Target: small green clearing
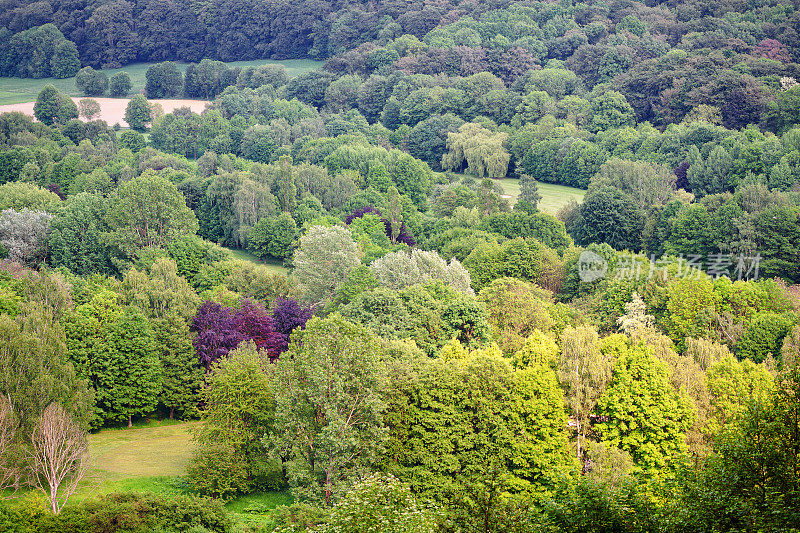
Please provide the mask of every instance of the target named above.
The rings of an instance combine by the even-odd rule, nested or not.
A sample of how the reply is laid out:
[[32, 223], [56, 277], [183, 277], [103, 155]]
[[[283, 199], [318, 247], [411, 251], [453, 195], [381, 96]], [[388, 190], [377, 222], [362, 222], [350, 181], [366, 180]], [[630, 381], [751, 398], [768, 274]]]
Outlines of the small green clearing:
[[229, 248], [228, 249], [234, 259], [256, 263], [264, 266], [271, 272], [277, 274], [283, 274], [285, 275], [289, 273], [289, 269], [284, 266], [283, 265], [282, 261], [274, 259], [266, 260], [262, 260], [245, 250]]
[[[538, 189], [542, 199], [539, 204], [539, 208], [543, 211], [548, 213], [554, 215], [573, 198], [579, 203], [582, 202], [586, 191], [579, 189], [561, 185], [538, 182]], [[506, 194], [510, 196], [510, 202], [514, 204], [520, 193], [519, 179], [505, 178], [497, 180], [503, 188]]]
[[[34, 101], [42, 87], [47, 84], [53, 84], [56, 88], [70, 96], [77, 97], [85, 96], [77, 89], [74, 77], [65, 79], [46, 78], [40, 79], [0, 77], [0, 105], [23, 103]], [[300, 59], [298, 60], [268, 60], [242, 61], [227, 63], [230, 67], [238, 67], [259, 66], [269, 64], [279, 64], [285, 66], [288, 76], [293, 77], [322, 66], [322, 62], [312, 60]], [[102, 70], [110, 77], [120, 71], [126, 72], [131, 76], [132, 86], [131, 94], [136, 94], [143, 91], [145, 84], [145, 76], [147, 69], [154, 63], [142, 63], [128, 65], [119, 69], [108, 69]], [[179, 69], [184, 72], [189, 65], [185, 63], [178, 63]]]

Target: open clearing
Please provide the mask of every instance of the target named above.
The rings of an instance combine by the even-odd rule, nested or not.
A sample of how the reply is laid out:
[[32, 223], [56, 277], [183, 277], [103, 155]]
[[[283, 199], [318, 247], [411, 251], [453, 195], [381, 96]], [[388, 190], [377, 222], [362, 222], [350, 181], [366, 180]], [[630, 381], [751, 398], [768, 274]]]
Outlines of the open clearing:
[[[586, 191], [579, 189], [561, 185], [538, 182], [538, 186], [539, 194], [543, 197], [539, 203], [539, 208], [545, 212], [554, 215], [573, 198], [579, 203], [583, 201]], [[519, 179], [506, 178], [498, 180], [506, 193], [509, 197], [509, 201], [513, 205], [520, 193]]]
[[[74, 97], [80, 97], [84, 96], [76, 87], [75, 78], [60, 79], [50, 78], [37, 79], [0, 77], [0, 105], [30, 102], [34, 101], [42, 87], [47, 84], [52, 84], [62, 92]], [[238, 67], [259, 66], [269, 64], [279, 64], [284, 66], [290, 77], [321, 67], [324, 62], [311, 60], [257, 60], [225, 63], [229, 66]], [[119, 69], [107, 69], [103, 70], [109, 77], [118, 72], [124, 71], [130, 75], [132, 83], [131, 95], [140, 93], [144, 91], [146, 70], [154, 63], [142, 63], [128, 65]], [[179, 69], [184, 72], [188, 65], [184, 63], [178, 63]]]
[[[108, 124], [113, 126], [115, 123], [119, 123], [121, 127], [128, 127], [127, 123], [124, 119], [125, 110], [130, 99], [110, 98], [91, 98], [97, 101], [100, 105], [101, 110], [99, 115], [95, 118], [103, 120]], [[203, 111], [208, 103], [208, 101], [183, 99], [153, 99], [148, 102], [160, 104], [165, 113], [170, 113], [176, 109], [182, 107], [188, 107], [194, 112], [199, 114]], [[0, 113], [17, 111], [25, 113], [26, 115], [33, 116], [34, 101], [24, 103], [0, 105]], [[81, 98], [73, 97], [72, 100], [77, 104]]]
[[[184, 485], [177, 481], [184, 475], [192, 453], [191, 430], [199, 425], [200, 421], [182, 422], [165, 420], [136, 425], [132, 428], [104, 429], [90, 436], [89, 440], [91, 463], [91, 468], [75, 497], [76, 502], [96, 495], [124, 491], [150, 492], [160, 494], [180, 494], [188, 492]], [[293, 498], [286, 492], [267, 492], [247, 495], [226, 502], [226, 507], [238, 522], [261, 523], [272, 509], [280, 505], [289, 505]]]
[[271, 273], [278, 274], [287, 274], [291, 271], [284, 266], [282, 262], [276, 259], [272, 260], [261, 260], [246, 250], [239, 249], [227, 248], [233, 258], [245, 261], [256, 263], [265, 266]]

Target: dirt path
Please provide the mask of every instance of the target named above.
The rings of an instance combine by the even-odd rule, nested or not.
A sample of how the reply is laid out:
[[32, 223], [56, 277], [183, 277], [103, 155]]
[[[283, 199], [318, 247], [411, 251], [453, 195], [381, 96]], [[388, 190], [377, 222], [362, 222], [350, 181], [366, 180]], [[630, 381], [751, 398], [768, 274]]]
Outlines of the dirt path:
[[[129, 99], [105, 98], [92, 98], [100, 104], [101, 110], [100, 114], [97, 118], [105, 121], [111, 126], [118, 122], [123, 128], [129, 126], [123, 119]], [[165, 113], [169, 113], [180, 107], [188, 107], [196, 113], [201, 113], [209, 102], [201, 100], [175, 99], [154, 99], [149, 101], [152, 103], [157, 103], [161, 105]], [[4, 105], [0, 105], [0, 113], [16, 111], [22, 112], [33, 117], [33, 112], [34, 102], [27, 102], [27, 103]], [[81, 98], [71, 98], [77, 104]]]

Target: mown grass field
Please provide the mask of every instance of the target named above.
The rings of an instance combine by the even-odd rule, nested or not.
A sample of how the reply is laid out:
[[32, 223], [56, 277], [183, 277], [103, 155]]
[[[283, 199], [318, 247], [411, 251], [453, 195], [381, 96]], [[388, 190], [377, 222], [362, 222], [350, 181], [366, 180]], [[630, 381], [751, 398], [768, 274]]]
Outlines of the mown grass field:
[[233, 258], [245, 261], [247, 261], [263, 265], [270, 271], [277, 274], [289, 274], [289, 269], [283, 266], [282, 262], [278, 260], [261, 260], [246, 250], [227, 248]]
[[[0, 77], [0, 105], [21, 103], [34, 101], [42, 87], [49, 83], [70, 96], [77, 97], [85, 96], [76, 88], [75, 78], [59, 79], [52, 78], [32, 79]], [[300, 59], [298, 60], [264, 60], [232, 62], [227, 65], [240, 67], [257, 66], [268, 64], [282, 64], [290, 77], [321, 67], [322, 62], [318, 61]], [[153, 63], [130, 64], [120, 69], [107, 69], [103, 71], [110, 77], [117, 72], [123, 71], [129, 74], [133, 85], [131, 95], [143, 91], [145, 84], [145, 75], [147, 68]], [[178, 63], [179, 69], [184, 72], [188, 64]]]
[[[165, 420], [143, 424], [137, 424], [133, 428], [105, 429], [91, 435], [89, 440], [91, 467], [74, 498], [74, 503], [101, 494], [129, 491], [148, 492], [165, 495], [187, 493], [187, 489], [181, 481], [181, 476], [185, 475], [193, 449], [190, 432], [202, 422], [181, 422]], [[233, 515], [235, 519], [251, 523], [265, 520], [269, 512], [277, 506], [290, 504], [293, 500], [287, 492], [267, 492], [244, 496], [227, 502], [226, 507]]]
[[[586, 191], [579, 189], [566, 186], [539, 182], [538, 189], [542, 199], [539, 203], [539, 208], [543, 211], [556, 216], [558, 211], [572, 199], [575, 199], [578, 203], [582, 202]], [[500, 182], [506, 194], [510, 196], [510, 201], [513, 205], [520, 193], [519, 179], [506, 178], [495, 181]]]

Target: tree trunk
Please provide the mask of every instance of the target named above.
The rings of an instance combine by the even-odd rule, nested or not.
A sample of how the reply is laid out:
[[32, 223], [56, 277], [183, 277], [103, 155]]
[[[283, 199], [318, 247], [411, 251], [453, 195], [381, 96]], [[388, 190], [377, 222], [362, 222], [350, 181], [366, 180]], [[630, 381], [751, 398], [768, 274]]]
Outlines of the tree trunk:
[[128, 418], [128, 428], [131, 428], [132, 426], [132, 415], [129, 415]]
[[174, 407], [172, 407], [170, 408], [169, 419], [172, 420], [174, 419]]

